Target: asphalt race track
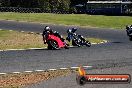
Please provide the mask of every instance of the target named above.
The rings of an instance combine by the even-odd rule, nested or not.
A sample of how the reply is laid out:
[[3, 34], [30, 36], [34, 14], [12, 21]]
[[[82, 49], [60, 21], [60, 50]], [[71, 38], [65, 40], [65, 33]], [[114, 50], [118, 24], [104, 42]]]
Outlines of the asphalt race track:
[[[127, 36], [125, 30], [108, 30], [104, 29], [88, 28], [79, 28], [78, 26], [79, 30], [77, 32], [87, 37], [94, 37], [101, 38], [109, 40], [109, 43], [97, 45], [94, 45], [89, 48], [84, 47], [80, 48], [71, 48], [68, 50], [63, 49], [61, 50], [35, 50], [15, 51], [8, 51], [0, 52], [0, 72], [6, 72], [21, 71], [30, 70], [47, 69], [52, 68], [69, 67], [83, 65], [88, 65], [93, 66], [94, 70], [90, 70], [90, 72], [99, 73], [122, 73], [131, 74], [132, 76], [132, 42], [129, 41]], [[84, 86], [80, 86], [76, 83], [74, 74], [72, 74], [67, 77], [62, 77], [44, 82], [35, 85], [29, 86], [32, 88], [97, 88], [132, 88], [132, 84], [115, 84], [111, 86], [111, 84], [87, 84]], [[39, 24], [22, 22], [4, 21], [0, 21], [0, 29], [10, 30], [27, 31], [38, 32], [42, 32], [43, 28], [44, 28], [45, 24]], [[66, 26], [54, 25], [49, 25], [52, 29], [58, 31], [63, 34], [66, 34], [66, 30], [71, 27]]]

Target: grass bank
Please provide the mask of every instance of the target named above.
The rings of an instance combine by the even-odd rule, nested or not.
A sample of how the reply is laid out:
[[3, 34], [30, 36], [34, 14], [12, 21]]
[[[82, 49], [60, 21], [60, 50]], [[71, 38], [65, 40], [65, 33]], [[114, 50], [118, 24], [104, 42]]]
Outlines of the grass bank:
[[[37, 34], [32, 34], [25, 32], [24, 33], [16, 31], [2, 30], [0, 30], [0, 50], [13, 49], [20, 49], [35, 48], [43, 48], [48, 46], [46, 45], [43, 44], [42, 36]], [[92, 43], [99, 43], [104, 41], [104, 40], [96, 38], [86, 38]], [[71, 46], [71, 43], [70, 44]]]
[[35, 34], [31, 34], [14, 31], [2, 30], [0, 32], [0, 50], [11, 49], [21, 49], [34, 48], [36, 47], [39, 48], [47, 46], [43, 44], [42, 37], [39, 35]]
[[23, 21], [33, 22], [50, 23], [55, 24], [72, 25], [82, 26], [91, 27], [108, 28], [120, 29], [124, 29], [126, 25], [127, 25], [132, 23], [132, 17], [130, 16], [109, 16], [99, 15], [95, 15], [79, 14], [58, 14], [42, 13], [15, 13], [11, 12], [11, 13], [6, 12], [6, 13], [1, 12], [0, 15], [0, 19], [10, 20]]

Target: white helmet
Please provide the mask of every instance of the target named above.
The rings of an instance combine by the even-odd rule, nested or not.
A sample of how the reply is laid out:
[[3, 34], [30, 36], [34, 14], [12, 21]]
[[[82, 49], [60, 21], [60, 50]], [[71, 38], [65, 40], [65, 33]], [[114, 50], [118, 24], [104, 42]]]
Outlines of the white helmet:
[[49, 25], [48, 27], [47, 25], [44, 29], [44, 30], [49, 31], [50, 29]]
[[69, 29], [68, 28], [67, 33], [71, 33], [72, 31], [73, 30]]

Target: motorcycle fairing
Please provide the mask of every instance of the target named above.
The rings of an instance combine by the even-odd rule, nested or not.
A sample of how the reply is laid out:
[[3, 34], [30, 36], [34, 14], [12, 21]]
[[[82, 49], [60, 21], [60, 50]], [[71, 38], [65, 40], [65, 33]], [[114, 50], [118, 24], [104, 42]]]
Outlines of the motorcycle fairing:
[[54, 35], [49, 35], [48, 40], [55, 40], [58, 44], [59, 48], [63, 48], [65, 46], [64, 42], [62, 42], [60, 38]]

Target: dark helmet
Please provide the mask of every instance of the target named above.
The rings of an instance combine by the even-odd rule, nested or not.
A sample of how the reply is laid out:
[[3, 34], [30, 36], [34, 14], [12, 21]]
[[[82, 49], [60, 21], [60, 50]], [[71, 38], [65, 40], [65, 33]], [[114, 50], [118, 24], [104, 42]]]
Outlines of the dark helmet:
[[78, 28], [72, 28], [72, 32], [74, 33], [77, 29]]
[[78, 29], [74, 27], [73, 29], [72, 27], [72, 30], [76, 30]]
[[67, 33], [71, 33], [72, 31], [73, 30], [69, 29], [68, 28]]
[[47, 26], [43, 29], [46, 31], [50, 31], [51, 30], [49, 26]]

